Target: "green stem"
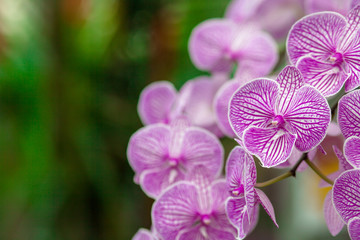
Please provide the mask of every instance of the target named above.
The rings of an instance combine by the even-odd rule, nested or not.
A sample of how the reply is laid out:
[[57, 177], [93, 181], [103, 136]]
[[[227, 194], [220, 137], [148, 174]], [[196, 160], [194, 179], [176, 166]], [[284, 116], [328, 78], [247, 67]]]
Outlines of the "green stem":
[[285, 173], [274, 178], [264, 182], [257, 183], [256, 182], [255, 187], [259, 188], [261, 187], [265, 187], [273, 184], [287, 178], [291, 176], [293, 176], [291, 172], [289, 171]]
[[326, 177], [320, 170], [317, 166], [308, 159], [305, 160], [305, 161], [314, 172], [325, 181], [331, 185], [335, 184], [333, 182], [333, 181]]

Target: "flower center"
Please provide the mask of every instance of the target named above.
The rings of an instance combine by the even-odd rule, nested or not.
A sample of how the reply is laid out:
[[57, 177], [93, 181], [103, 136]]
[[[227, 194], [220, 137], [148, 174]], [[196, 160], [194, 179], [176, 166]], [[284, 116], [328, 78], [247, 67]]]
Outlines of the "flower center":
[[336, 52], [336, 53], [331, 56], [330, 56], [328, 60], [332, 63], [338, 65], [340, 65], [343, 61], [343, 57], [341, 53]]
[[284, 116], [278, 115], [276, 115], [273, 119], [271, 123], [273, 127], [274, 126], [281, 127], [284, 125], [285, 121], [283, 117]]
[[211, 222], [210, 216], [206, 214], [204, 215], [202, 215], [201, 218], [201, 222], [204, 224], [209, 225]]
[[244, 187], [242, 184], [241, 186], [232, 190], [231, 193], [235, 196], [239, 196], [239, 195], [244, 193]]
[[169, 158], [168, 161], [170, 166], [173, 167], [177, 166], [179, 163], [179, 159], [175, 158]]

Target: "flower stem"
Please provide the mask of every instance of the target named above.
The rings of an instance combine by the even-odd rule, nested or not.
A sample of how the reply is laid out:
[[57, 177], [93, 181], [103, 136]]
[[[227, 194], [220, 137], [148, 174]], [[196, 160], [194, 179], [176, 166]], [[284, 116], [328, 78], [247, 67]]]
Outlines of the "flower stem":
[[305, 161], [314, 172], [325, 181], [331, 185], [335, 184], [333, 182], [333, 181], [326, 177], [320, 170], [317, 166], [308, 159], [305, 160]]
[[292, 176], [292, 173], [289, 171], [285, 173], [269, 180], [264, 182], [257, 183], [256, 182], [255, 187], [261, 188], [259, 187], [265, 187], [273, 184], [289, 177]]

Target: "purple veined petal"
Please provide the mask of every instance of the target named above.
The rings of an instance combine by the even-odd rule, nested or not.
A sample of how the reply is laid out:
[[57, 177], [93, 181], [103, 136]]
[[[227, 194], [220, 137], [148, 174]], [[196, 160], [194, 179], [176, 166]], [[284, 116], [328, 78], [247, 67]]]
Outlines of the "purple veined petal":
[[360, 168], [360, 137], [353, 136], [345, 140], [344, 147], [344, 154], [348, 162], [355, 168]]
[[250, 126], [266, 126], [269, 122], [275, 115], [274, 112], [276, 99], [278, 95], [279, 85], [272, 80], [268, 79], [257, 79], [246, 84], [236, 91], [230, 100], [230, 104], [228, 116], [229, 116], [229, 121], [232, 128], [237, 135], [241, 140], [244, 130]]
[[160, 82], [155, 82], [149, 85], [141, 92], [138, 105], [138, 113], [143, 124], [146, 125], [157, 123], [170, 123], [170, 113], [173, 105], [177, 97], [177, 92], [172, 83], [165, 81], [158, 81]]
[[355, 217], [351, 219], [348, 224], [348, 229], [349, 235], [351, 239], [352, 240], [359, 240], [360, 238], [360, 217]]
[[360, 0], [352, 0], [351, 7], [352, 8], [353, 8], [359, 4], [360, 4]]
[[133, 236], [132, 240], [155, 240], [155, 239], [150, 231], [146, 229], [140, 228], [142, 229], [139, 229], [137, 233]]
[[256, 182], [256, 167], [252, 156], [246, 152], [242, 147], [236, 146], [230, 153], [227, 160], [226, 165], [226, 179], [228, 188], [233, 196], [238, 196], [244, 194], [245, 188], [245, 184], [244, 179], [248, 179], [247, 183], [253, 187]]
[[161, 168], [166, 164], [166, 160], [168, 155], [168, 151], [170, 138], [170, 130], [169, 126], [162, 124], [156, 124], [144, 127], [135, 132], [130, 139], [127, 150], [127, 156], [129, 163], [134, 170], [136, 174], [135, 179], [137, 179], [139, 174], [143, 171], [147, 169], [154, 169]]
[[278, 61], [278, 52], [276, 43], [274, 39], [268, 34], [260, 31], [256, 31], [252, 28], [244, 29], [242, 34], [245, 34], [249, 36], [249, 39], [245, 41], [241, 45], [241, 53], [237, 59], [238, 65], [237, 72], [241, 72], [250, 71], [254, 77], [262, 77], [270, 73], [273, 68]]
[[344, 221], [346, 224], [354, 217], [360, 216], [360, 170], [358, 169], [353, 170], [349, 170], [342, 173], [335, 181], [332, 192], [332, 197], [334, 206], [336, 210]]
[[188, 119], [184, 116], [179, 116], [171, 122], [170, 126], [171, 130], [170, 134], [169, 151], [169, 156], [170, 158], [179, 159], [181, 158], [182, 151], [181, 147], [183, 143], [186, 132], [189, 128], [191, 125]]
[[342, 64], [341, 66], [330, 63], [323, 61], [317, 60], [311, 57], [304, 57], [299, 59], [296, 66], [300, 70], [303, 75], [305, 82], [314, 87], [327, 97], [331, 96], [335, 94], [340, 91], [342, 86], [349, 76], [346, 69], [347, 69], [346, 65]]
[[244, 145], [247, 150], [252, 154], [256, 156], [260, 161], [263, 167], [270, 168], [278, 165], [286, 161], [289, 157], [291, 153], [295, 143], [296, 135], [290, 133], [282, 129], [274, 128], [268, 128], [250, 127], [245, 131], [244, 136]]
[[318, 12], [326, 11], [330, 11], [337, 12], [345, 16], [346, 16], [350, 8], [352, 0], [305, 0], [305, 10], [307, 14]]
[[139, 179], [139, 183], [142, 189], [147, 196], [151, 198], [155, 199], [166, 189], [173, 184], [181, 180], [185, 180], [185, 175], [180, 170], [175, 168], [168, 167], [162, 169], [158, 168], [146, 170], [141, 173]]
[[338, 105], [338, 121], [342, 134], [347, 138], [351, 136], [360, 136], [360, 90], [356, 90], [352, 92], [347, 94], [340, 99]]
[[289, 33], [287, 41], [287, 50], [290, 61], [294, 66], [297, 63], [298, 59], [304, 56], [309, 55], [318, 59], [326, 59], [331, 55], [336, 52], [336, 47], [347, 23], [346, 19], [340, 14], [333, 12], [323, 12], [321, 13], [316, 13], [308, 15], [297, 21], [292, 27]]
[[255, 15], [258, 8], [264, 1], [265, 0], [233, 0], [228, 6], [225, 13], [225, 17], [234, 21], [238, 23], [242, 23], [253, 17]]
[[302, 76], [300, 72], [296, 67], [292, 66], [286, 66], [279, 74], [276, 80], [279, 84], [280, 85], [279, 92], [278, 102], [277, 106], [278, 112], [279, 114], [283, 114], [287, 112], [289, 106], [291, 101], [293, 100], [295, 93], [303, 84], [303, 80]]
[[219, 127], [224, 134], [229, 137], [234, 137], [236, 136], [230, 125], [228, 117], [228, 112], [229, 102], [233, 94], [240, 86], [239, 82], [236, 80], [232, 80], [227, 82], [220, 88], [216, 94], [214, 101], [214, 106], [216, 118]]
[[350, 75], [346, 82], [345, 83], [345, 91], [348, 92], [354, 89], [360, 85], [360, 81], [359, 77], [360, 73], [360, 65], [359, 61], [360, 57], [360, 38], [359, 31], [351, 40], [350, 45], [349, 43], [348, 49], [343, 55], [344, 62], [345, 61], [348, 65]]
[[250, 212], [254, 213], [250, 216], [248, 216], [248, 211], [245, 199], [244, 197], [238, 198], [229, 197], [227, 201], [226, 202], [226, 212], [228, 217], [232, 225], [237, 228], [238, 232], [238, 236], [241, 240], [242, 239], [255, 228], [256, 224], [258, 220], [259, 212], [259, 205], [256, 205], [254, 209]]
[[331, 118], [331, 110], [327, 101], [316, 89], [310, 86], [303, 86], [297, 91], [293, 101], [292, 101], [288, 112], [284, 116], [285, 121], [287, 121], [290, 126], [290, 131], [298, 136], [294, 145], [301, 151], [308, 151], [320, 144], [326, 135], [326, 131], [329, 125]]
[[353, 40], [358, 33], [358, 32], [360, 28], [360, 7], [359, 5], [352, 8], [347, 17], [347, 23], [348, 23], [346, 28], [344, 31], [344, 35], [342, 36], [339, 48], [344, 52], [346, 52], [351, 48], [353, 44], [352, 45]]
[[213, 134], [203, 129], [195, 127], [192, 127], [187, 130], [185, 134], [184, 139], [181, 150], [181, 157], [183, 166], [190, 169], [197, 165], [202, 165], [206, 166], [210, 173], [216, 177], [220, 174], [223, 164], [224, 152], [223, 148], [220, 142], [217, 137]]
[[165, 191], [155, 202], [152, 208], [152, 222], [156, 231], [164, 239], [175, 240], [180, 230], [189, 229], [198, 221], [198, 194], [196, 186], [190, 183], [183, 182], [179, 182], [170, 188]]
[[263, 191], [259, 189], [256, 189], [256, 192], [259, 200], [264, 209], [270, 217], [271, 219], [277, 227], [279, 227], [276, 221], [276, 219], [274, 209], [272, 205], [270, 200], [269, 199]]
[[209, 71], [214, 72], [228, 72], [231, 70], [233, 61], [230, 56], [226, 56], [226, 51], [230, 46], [235, 36], [237, 27], [236, 24], [229, 20], [221, 19], [212, 19], [204, 22], [195, 27], [191, 34], [189, 42], [189, 51], [190, 57], [195, 66], [201, 70]]
[[226, 78], [222, 76], [210, 78], [211, 77], [202, 76], [186, 82], [184, 86], [180, 89], [179, 99], [184, 102], [184, 107], [183, 105], [182, 110], [189, 119], [193, 125], [198, 126], [205, 128], [209, 130], [214, 130], [215, 135], [216, 133], [220, 132], [217, 126], [215, 113], [213, 107], [213, 103], [215, 95], [217, 91], [220, 87], [226, 80]]
[[202, 240], [217, 240], [222, 239], [227, 240], [231, 240], [235, 239], [235, 238], [234, 234], [228, 231], [224, 231], [224, 230], [206, 226], [197, 225], [197, 226], [191, 229], [185, 229], [179, 232], [178, 237], [177, 235], [176, 240], [187, 240], [191, 239]]
[[332, 236], [336, 236], [342, 229], [345, 224], [344, 223], [341, 218], [336, 211], [333, 205], [331, 197], [331, 191], [329, 191], [325, 198], [323, 208], [324, 216], [328, 229]]

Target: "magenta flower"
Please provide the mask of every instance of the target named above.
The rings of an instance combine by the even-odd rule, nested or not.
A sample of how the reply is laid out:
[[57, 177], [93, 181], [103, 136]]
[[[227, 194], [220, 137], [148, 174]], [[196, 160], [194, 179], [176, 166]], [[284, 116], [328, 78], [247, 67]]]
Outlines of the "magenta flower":
[[255, 188], [256, 180], [256, 167], [252, 156], [245, 152], [241, 147], [237, 146], [230, 152], [226, 166], [226, 178], [228, 187], [231, 197], [227, 200], [226, 209], [230, 221], [238, 230], [238, 237], [242, 239], [250, 232], [251, 232], [257, 223], [259, 210], [260, 203], [273, 221], [276, 226], [278, 226], [276, 222], [274, 210], [272, 204], [265, 194], [260, 190]]
[[203, 127], [212, 132], [218, 136], [222, 136], [221, 130], [217, 126], [215, 114], [213, 108], [214, 97], [217, 91], [226, 79], [225, 75], [218, 75], [210, 77], [202, 76], [186, 82], [178, 94], [172, 83], [165, 81], [154, 82], [145, 88], [141, 93], [138, 105], [138, 113], [144, 125], [147, 125], [157, 123], [163, 123], [168, 124], [179, 116], [186, 116], [190, 121], [192, 125]]
[[178, 181], [183, 180], [193, 167], [201, 164], [206, 165], [213, 176], [219, 176], [223, 162], [223, 149], [218, 139], [211, 133], [196, 127], [190, 127], [188, 122], [182, 119], [179, 119], [173, 122], [171, 126], [163, 124], [156, 124], [147, 126], [140, 129], [131, 137], [128, 147], [127, 152], [129, 162], [136, 174], [134, 180], [135, 182], [140, 184], [145, 193], [150, 197], [155, 198], [168, 186]]
[[351, 8], [352, 8], [358, 4], [355, 3], [359, 0], [305, 0], [305, 9], [306, 13], [312, 13], [326, 11], [330, 11], [337, 12], [343, 15], [347, 15]]
[[287, 50], [291, 63], [297, 66], [303, 75], [305, 82], [315, 87], [323, 94], [327, 97], [336, 94], [341, 88], [345, 81], [345, 90], [349, 91], [359, 86], [360, 82], [359, 76], [360, 72], [360, 63], [357, 59], [360, 57], [359, 42], [360, 39], [358, 33], [360, 17], [360, 5], [351, 10], [347, 18], [335, 12], [322, 12], [309, 15], [301, 19], [294, 24], [288, 36], [287, 45]]
[[132, 239], [133, 240], [154, 240], [156, 239], [150, 231], [146, 229], [140, 228], [142, 229], [139, 229], [137, 233], [136, 233]]
[[278, 59], [277, 49], [275, 41], [267, 34], [257, 30], [250, 26], [240, 26], [232, 21], [224, 19], [212, 19], [204, 22], [197, 26], [192, 32], [189, 43], [189, 51], [191, 59], [195, 66], [199, 69], [212, 72], [220, 72], [229, 73], [233, 68], [233, 64], [237, 64], [237, 72], [250, 72], [262, 76], [268, 74], [276, 64]]
[[235, 240], [236, 231], [229, 222], [225, 212], [225, 201], [228, 195], [227, 192], [225, 180], [221, 179], [215, 180], [205, 167], [199, 166], [189, 175], [188, 180], [179, 182], [166, 190], [155, 202], [152, 209], [152, 219], [155, 229], [163, 239], [170, 240], [186, 240], [190, 239], [205, 240]]
[[277, 39], [281, 39], [285, 37], [292, 24], [303, 15], [303, 12], [300, 0], [270, 0], [272, 1], [264, 0], [233, 0], [229, 5], [227, 9], [225, 14], [226, 18], [230, 19], [240, 24], [255, 24], [264, 30], [270, 33], [273, 37]]
[[301, 74], [295, 67], [288, 66], [284, 68], [275, 81], [268, 79], [256, 79], [240, 88], [233, 96], [230, 102], [229, 115], [229, 121], [234, 131], [240, 139], [248, 152], [257, 156], [264, 167], [273, 167], [286, 161], [289, 157], [294, 146], [299, 150], [303, 152], [308, 151], [314, 148], [322, 141], [326, 134], [326, 130], [330, 122], [330, 108], [326, 100], [321, 93], [312, 87], [304, 84]]
[[346, 138], [350, 137], [351, 136], [356, 136], [360, 137], [360, 114], [359, 116], [360, 110], [360, 90], [356, 90], [344, 96], [339, 100], [338, 107], [338, 121], [341, 131], [345, 137]]

